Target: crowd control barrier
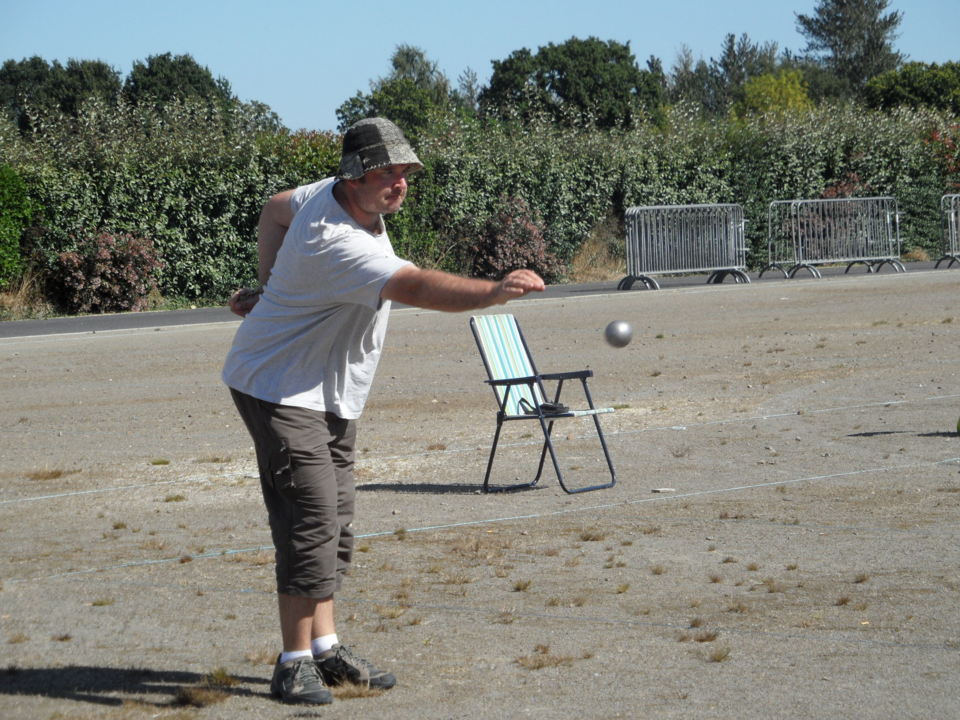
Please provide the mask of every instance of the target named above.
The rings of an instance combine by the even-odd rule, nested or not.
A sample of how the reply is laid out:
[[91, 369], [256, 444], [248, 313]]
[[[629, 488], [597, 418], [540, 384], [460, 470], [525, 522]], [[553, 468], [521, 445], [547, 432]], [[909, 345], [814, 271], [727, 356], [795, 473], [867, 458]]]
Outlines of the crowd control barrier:
[[819, 279], [818, 265], [847, 263], [846, 273], [856, 264], [866, 265], [868, 272], [877, 272], [887, 263], [897, 272], [906, 271], [900, 260], [899, 215], [895, 198], [890, 197], [870, 197], [809, 200], [783, 200], [770, 203], [768, 211], [768, 264], [760, 273], [760, 278], [766, 270], [776, 269], [792, 279], [802, 268]]
[[741, 206], [734, 204], [705, 204], [695, 205], [631, 207], [625, 212], [627, 276], [620, 281], [617, 289], [628, 290], [638, 281], [647, 289], [660, 289], [655, 275], [709, 272], [708, 283], [722, 283], [728, 275], [738, 283], [749, 283], [750, 279], [746, 272], [746, 248], [744, 234], [744, 214]]
[[955, 263], [960, 263], [960, 194], [950, 194], [942, 196], [940, 205], [943, 222], [943, 245], [942, 256], [937, 262], [934, 268], [939, 268], [942, 263], [947, 262], [947, 269]]

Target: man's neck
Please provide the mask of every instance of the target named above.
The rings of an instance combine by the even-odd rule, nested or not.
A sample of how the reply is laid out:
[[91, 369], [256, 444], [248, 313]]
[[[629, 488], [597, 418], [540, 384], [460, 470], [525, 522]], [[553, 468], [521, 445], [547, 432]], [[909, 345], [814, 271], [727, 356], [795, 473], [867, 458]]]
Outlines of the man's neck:
[[348, 214], [363, 228], [375, 235], [381, 234], [384, 230], [382, 220], [380, 214], [373, 214], [363, 211], [353, 200], [349, 191], [349, 187], [343, 182], [338, 180], [333, 187], [333, 195], [335, 199]]

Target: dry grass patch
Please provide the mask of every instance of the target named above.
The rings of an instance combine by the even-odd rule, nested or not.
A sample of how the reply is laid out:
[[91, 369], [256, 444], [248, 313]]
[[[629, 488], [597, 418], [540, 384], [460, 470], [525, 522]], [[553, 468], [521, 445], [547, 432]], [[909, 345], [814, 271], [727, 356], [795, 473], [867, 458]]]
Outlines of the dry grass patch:
[[618, 217], [610, 215], [592, 229], [571, 260], [569, 268], [571, 282], [588, 282], [612, 280], [622, 278], [626, 273], [626, 262], [622, 250], [623, 227]]
[[175, 701], [177, 705], [202, 708], [222, 702], [229, 698], [230, 694], [226, 690], [237, 685], [239, 681], [222, 668], [217, 668], [199, 681], [196, 685], [179, 687], [175, 695]]
[[39, 319], [53, 316], [54, 308], [44, 299], [43, 290], [43, 282], [40, 276], [35, 272], [27, 270], [18, 279], [11, 282], [4, 292], [0, 292], [0, 320], [12, 320]]
[[373, 698], [382, 695], [385, 691], [381, 689], [350, 683], [345, 683], [341, 685], [329, 688], [336, 700], [345, 700], [367, 698]]
[[726, 646], [718, 646], [713, 648], [706, 654], [706, 658], [709, 662], [716, 663], [722, 662], [728, 659], [730, 655], [730, 649]]
[[531, 655], [522, 656], [516, 659], [516, 663], [522, 667], [532, 670], [536, 670], [550, 667], [569, 666], [573, 664], [573, 657], [565, 655], [557, 655], [550, 652], [549, 645], [538, 644]]
[[440, 582], [446, 585], [458, 585], [460, 586], [472, 583], [474, 581], [472, 577], [464, 574], [456, 574], [452, 575], [444, 575]]
[[81, 473], [82, 469], [55, 469], [46, 468], [26, 472], [25, 476], [28, 480], [41, 481], [46, 481], [58, 479], [71, 475]]
[[772, 578], [765, 578], [762, 582], [761, 586], [765, 587], [768, 593], [783, 593], [787, 590], [781, 583]]
[[380, 606], [375, 606], [375, 610], [379, 616], [385, 619], [395, 619], [399, 618], [407, 612], [407, 608], [399, 605], [387, 606], [378, 605]]
[[249, 663], [253, 665], [273, 665], [277, 657], [277, 650], [265, 647], [248, 652], [244, 655], [244, 659]]
[[604, 532], [596, 528], [584, 528], [579, 531], [578, 536], [581, 541], [586, 542], [594, 542], [603, 541], [606, 537]]

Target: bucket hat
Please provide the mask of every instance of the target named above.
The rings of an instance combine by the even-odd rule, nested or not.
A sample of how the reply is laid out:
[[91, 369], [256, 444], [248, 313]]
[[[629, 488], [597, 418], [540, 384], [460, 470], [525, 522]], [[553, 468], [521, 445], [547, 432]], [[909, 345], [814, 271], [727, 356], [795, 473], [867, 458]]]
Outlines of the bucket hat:
[[359, 121], [350, 126], [344, 135], [341, 160], [337, 177], [345, 179], [358, 179], [371, 170], [395, 164], [411, 164], [417, 166], [415, 170], [423, 170], [423, 165], [398, 126], [384, 118], [368, 118]]

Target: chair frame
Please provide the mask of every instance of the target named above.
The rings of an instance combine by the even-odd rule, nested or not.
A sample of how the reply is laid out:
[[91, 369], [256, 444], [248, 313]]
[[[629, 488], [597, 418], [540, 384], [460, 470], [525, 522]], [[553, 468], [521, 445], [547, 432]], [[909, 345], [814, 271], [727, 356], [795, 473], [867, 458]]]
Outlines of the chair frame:
[[[599, 420], [599, 414], [612, 413], [614, 408], [596, 408], [587, 383], [588, 378], [593, 377], [592, 369], [557, 373], [540, 373], [537, 369], [522, 330], [513, 315], [503, 315], [512, 322], [525, 355], [533, 374], [528, 376], [496, 378], [484, 348], [477, 323], [478, 317], [471, 317], [470, 325], [488, 376], [486, 383], [491, 386], [498, 403], [496, 426], [482, 487], [482, 493], [509, 491], [534, 488], [542, 476], [548, 453], [563, 492], [572, 494], [613, 487], [616, 482], [616, 474]], [[577, 488], [569, 488], [565, 482], [552, 437], [553, 425], [558, 419], [591, 416], [593, 421], [610, 475], [608, 482]], [[532, 481], [502, 486], [490, 486], [490, 478], [504, 422], [533, 419], [539, 422], [544, 439], [536, 475]], [[557, 383], [551, 404], [559, 405], [564, 382], [568, 380], [579, 380], [587, 403], [588, 409], [555, 411], [545, 410], [542, 401], [536, 403], [535, 412], [511, 414], [507, 409], [511, 398], [511, 390], [521, 394], [525, 387], [531, 397], [548, 398], [544, 381]]]

